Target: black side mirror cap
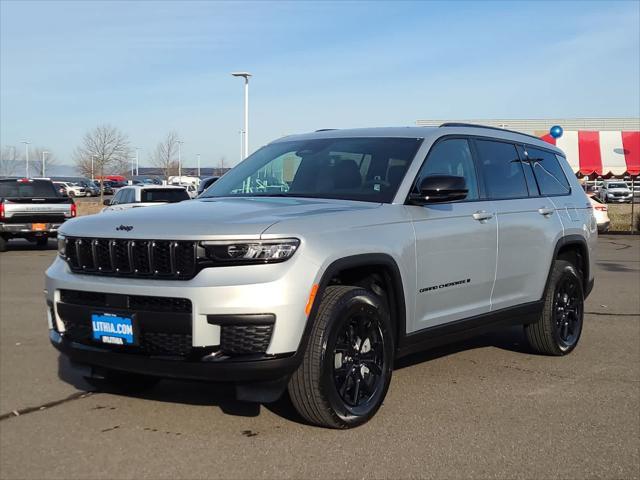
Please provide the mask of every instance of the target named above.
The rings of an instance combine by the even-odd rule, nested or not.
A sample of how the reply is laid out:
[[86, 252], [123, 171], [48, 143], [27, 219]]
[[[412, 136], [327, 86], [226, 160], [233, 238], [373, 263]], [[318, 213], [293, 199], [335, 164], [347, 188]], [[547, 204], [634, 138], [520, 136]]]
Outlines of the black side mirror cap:
[[420, 192], [410, 194], [409, 200], [412, 204], [421, 205], [432, 203], [438, 203], [462, 200], [467, 197], [468, 191], [464, 177], [445, 175], [432, 175], [422, 179], [421, 183], [419, 187]]

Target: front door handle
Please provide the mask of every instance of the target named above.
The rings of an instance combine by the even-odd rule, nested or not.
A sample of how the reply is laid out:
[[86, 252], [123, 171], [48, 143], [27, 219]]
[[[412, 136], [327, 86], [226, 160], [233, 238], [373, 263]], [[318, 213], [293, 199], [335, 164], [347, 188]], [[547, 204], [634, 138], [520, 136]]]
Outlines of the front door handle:
[[490, 219], [493, 217], [493, 213], [487, 212], [483, 210], [482, 211], [478, 211], [476, 212], [472, 215], [475, 220], [482, 221]]
[[538, 209], [538, 213], [546, 217], [554, 213], [554, 209], [545, 207], [543, 207]]

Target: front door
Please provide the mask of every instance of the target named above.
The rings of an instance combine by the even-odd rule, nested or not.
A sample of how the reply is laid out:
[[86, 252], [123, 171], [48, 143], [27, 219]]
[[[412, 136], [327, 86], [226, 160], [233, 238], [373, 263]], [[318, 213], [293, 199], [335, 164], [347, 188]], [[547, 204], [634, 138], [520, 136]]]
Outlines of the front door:
[[466, 200], [447, 203], [436, 203], [423, 206], [407, 206], [413, 222], [416, 238], [417, 284], [415, 320], [410, 333], [434, 326], [489, 312], [491, 293], [495, 276], [497, 240], [497, 225], [495, 215], [490, 204], [480, 200], [479, 185], [469, 140], [465, 138], [455, 137], [440, 140], [432, 148], [417, 178], [416, 187], [425, 176], [440, 174], [464, 176], [469, 191]]

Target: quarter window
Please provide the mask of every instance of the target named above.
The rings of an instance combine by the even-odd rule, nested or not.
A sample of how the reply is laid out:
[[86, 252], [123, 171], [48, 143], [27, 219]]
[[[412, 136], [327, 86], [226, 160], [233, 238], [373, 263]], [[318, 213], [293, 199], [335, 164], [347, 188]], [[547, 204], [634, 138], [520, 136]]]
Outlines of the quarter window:
[[524, 198], [529, 196], [522, 163], [518, 155], [515, 145], [503, 142], [486, 140], [477, 140], [476, 144], [481, 161], [481, 165], [488, 197], [494, 199]]
[[424, 178], [434, 175], [448, 175], [464, 177], [468, 191], [467, 200], [474, 200], [478, 199], [478, 191], [476, 171], [468, 140], [460, 138], [453, 138], [438, 142], [431, 150], [424, 165], [418, 175], [417, 183], [414, 187], [416, 190]]
[[532, 168], [542, 194], [545, 195], [565, 195], [570, 193], [570, 187], [567, 179], [555, 155], [549, 152], [529, 147], [526, 147], [527, 155], [528, 160]]

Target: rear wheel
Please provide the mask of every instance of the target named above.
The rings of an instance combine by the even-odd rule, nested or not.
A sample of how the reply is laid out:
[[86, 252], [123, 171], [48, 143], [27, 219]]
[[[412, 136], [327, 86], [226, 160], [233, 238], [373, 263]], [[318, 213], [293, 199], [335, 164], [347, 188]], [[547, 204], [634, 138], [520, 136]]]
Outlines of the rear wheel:
[[36, 246], [43, 249], [48, 247], [48, 237], [44, 236], [46, 237], [38, 237], [36, 240]]
[[7, 244], [8, 240], [5, 238], [1, 236], [0, 237], [0, 252], [5, 252], [7, 249]]
[[85, 377], [85, 380], [99, 391], [106, 392], [136, 393], [145, 391], [151, 389], [161, 380], [160, 378], [139, 374], [109, 370], [104, 370], [100, 369], [94, 371], [92, 376]]
[[323, 296], [302, 363], [289, 382], [289, 391], [292, 402], [301, 416], [311, 423], [330, 428], [351, 428], [362, 424], [372, 418], [382, 404], [388, 389], [392, 374], [394, 341], [389, 313], [383, 301], [371, 292], [362, 288], [349, 286], [329, 286]]
[[582, 330], [584, 310], [584, 296], [582, 282], [577, 270], [573, 264], [564, 260], [555, 260], [550, 280], [546, 290], [543, 311], [537, 322], [525, 326], [525, 332], [530, 345], [538, 353], [549, 355], [560, 356], [568, 354], [577, 346]]

